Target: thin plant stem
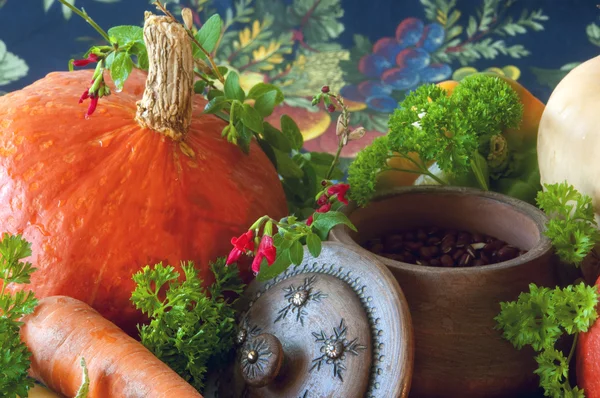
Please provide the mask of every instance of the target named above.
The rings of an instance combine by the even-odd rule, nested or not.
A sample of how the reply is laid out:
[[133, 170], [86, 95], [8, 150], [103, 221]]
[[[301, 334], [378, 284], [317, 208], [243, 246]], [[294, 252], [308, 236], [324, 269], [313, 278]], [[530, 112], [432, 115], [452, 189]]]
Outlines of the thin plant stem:
[[84, 12], [80, 10], [65, 0], [58, 0], [61, 4], [67, 7], [75, 13], [82, 18], [96, 30], [109, 44], [112, 44], [110, 39], [107, 33], [90, 17]]

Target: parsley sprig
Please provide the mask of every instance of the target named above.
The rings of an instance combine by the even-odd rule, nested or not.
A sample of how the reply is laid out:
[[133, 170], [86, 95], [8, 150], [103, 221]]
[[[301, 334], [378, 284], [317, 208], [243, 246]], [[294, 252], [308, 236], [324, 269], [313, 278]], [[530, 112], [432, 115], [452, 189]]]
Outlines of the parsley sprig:
[[[558, 287], [551, 289], [530, 284], [528, 293], [521, 293], [516, 302], [501, 302], [501, 312], [495, 319], [498, 323], [498, 329], [503, 329], [503, 337], [510, 341], [518, 350], [524, 346], [529, 345], [538, 353], [535, 358], [539, 367], [533, 372], [540, 377], [540, 386], [545, 390], [545, 396], [557, 398], [570, 397], [585, 397], [584, 392], [576, 387], [571, 387], [568, 379], [569, 375], [569, 364], [574, 354], [578, 333], [587, 331], [598, 317], [596, 310], [599, 294], [596, 286], [587, 286], [582, 282], [577, 285], [570, 285], [562, 289]], [[574, 335], [572, 347], [567, 356], [555, 347], [558, 339], [565, 334]]]
[[[552, 289], [531, 284], [528, 293], [521, 293], [517, 301], [500, 303], [501, 313], [494, 319], [498, 322], [497, 329], [503, 330], [503, 337], [509, 341], [518, 349], [529, 344], [537, 353], [536, 358], [539, 367], [533, 372], [540, 377], [540, 385], [544, 390], [545, 396], [557, 398], [570, 397], [585, 398], [584, 391], [576, 386], [572, 387], [569, 382], [569, 366], [575, 351], [579, 333], [586, 332], [598, 317], [596, 309], [599, 298], [598, 286], [587, 286], [583, 281], [578, 284]], [[557, 254], [562, 261], [578, 267], [600, 239], [590, 196], [583, 195], [566, 182], [554, 184], [546, 184], [543, 191], [539, 192], [536, 199], [539, 207], [545, 211], [550, 219], [546, 226], [545, 234], [550, 238]], [[565, 334], [574, 336], [568, 356], [556, 347], [557, 342]]]
[[597, 228], [591, 198], [583, 195], [565, 182], [556, 184], [545, 184], [545, 191], [539, 192], [537, 198], [538, 206], [547, 213], [550, 217], [545, 234], [550, 238], [558, 256], [563, 261], [579, 267], [584, 258], [590, 253], [594, 246], [600, 239], [600, 233]]
[[31, 263], [21, 261], [31, 255], [31, 245], [19, 235], [14, 236], [5, 233], [0, 242], [0, 282], [3, 286], [0, 290], [0, 397], [14, 397], [18, 396], [25, 397], [28, 391], [33, 385], [33, 380], [27, 377], [27, 372], [30, 366], [30, 358], [31, 354], [26, 346], [19, 338], [19, 329], [22, 324], [20, 318], [33, 312], [37, 302], [32, 291], [19, 291], [13, 295], [6, 292], [6, 286], [10, 284], [30, 284], [30, 278], [35, 269]]
[[232, 306], [233, 300], [226, 299], [225, 293], [241, 293], [244, 286], [239, 278], [237, 267], [225, 267], [225, 259], [219, 259], [210, 266], [216, 280], [208, 289], [204, 287], [192, 262], [182, 263], [181, 267], [184, 275], [184, 281], [179, 281], [180, 274], [171, 266], [164, 266], [161, 262], [153, 267], [147, 266], [133, 276], [136, 286], [131, 299], [135, 306], [150, 318], [150, 323], [139, 327], [142, 344], [200, 392], [203, 388], [207, 369], [214, 363], [218, 364], [233, 346], [233, 340], [236, 329], [235, 317], [236, 313]]
[[[400, 171], [421, 174], [441, 185], [447, 185], [449, 179], [472, 173], [481, 188], [487, 190], [490, 178], [496, 178], [510, 170], [511, 158], [506, 140], [502, 134], [505, 129], [516, 128], [522, 119], [523, 107], [516, 92], [500, 78], [487, 75], [473, 75], [464, 79], [450, 95], [442, 88], [433, 84], [422, 85], [408, 95], [390, 117], [388, 134], [375, 140], [371, 145], [362, 150], [350, 166], [348, 180], [352, 188], [351, 197], [361, 205], [365, 205], [375, 193], [376, 181], [380, 173], [387, 171]], [[412, 163], [413, 169], [400, 169], [390, 166], [389, 160], [396, 157], [402, 158]], [[430, 165], [435, 162], [444, 175], [440, 176], [430, 170]], [[417, 161], [413, 154], [419, 155]]]

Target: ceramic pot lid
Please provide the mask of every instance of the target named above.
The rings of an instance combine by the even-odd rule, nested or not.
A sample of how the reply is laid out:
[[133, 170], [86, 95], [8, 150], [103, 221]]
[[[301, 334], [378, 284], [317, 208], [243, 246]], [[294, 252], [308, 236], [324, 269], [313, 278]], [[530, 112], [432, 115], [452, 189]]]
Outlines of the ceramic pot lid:
[[[392, 274], [373, 256], [366, 256], [343, 244], [324, 241], [320, 256], [315, 259], [306, 249], [303, 264], [290, 267], [286, 272], [267, 282], [252, 281], [237, 304], [241, 311], [235, 363], [218, 377], [218, 397], [338, 397], [407, 397], [412, 376], [413, 356], [412, 323], [404, 296]], [[211, 396], [208, 390], [204, 394]]]

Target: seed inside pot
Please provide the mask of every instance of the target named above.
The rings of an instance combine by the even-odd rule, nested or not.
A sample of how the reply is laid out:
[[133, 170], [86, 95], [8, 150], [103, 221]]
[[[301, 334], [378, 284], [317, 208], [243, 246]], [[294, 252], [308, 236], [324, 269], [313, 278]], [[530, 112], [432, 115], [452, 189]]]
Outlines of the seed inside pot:
[[462, 231], [433, 227], [428, 227], [402, 231], [397, 231], [386, 236], [372, 239], [365, 243], [364, 247], [374, 253], [398, 261], [426, 266], [443, 267], [462, 267], [483, 266], [513, 259], [527, 252], [493, 237], [478, 232]]

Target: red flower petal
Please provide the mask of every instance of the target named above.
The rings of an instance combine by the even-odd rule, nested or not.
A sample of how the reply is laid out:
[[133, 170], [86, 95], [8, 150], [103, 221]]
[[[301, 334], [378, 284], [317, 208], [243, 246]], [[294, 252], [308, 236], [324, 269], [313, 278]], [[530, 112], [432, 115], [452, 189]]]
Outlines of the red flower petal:
[[98, 56], [92, 53], [88, 55], [88, 58], [79, 60], [75, 60], [73, 61], [73, 65], [77, 67], [81, 67], [89, 65], [89, 64], [97, 62], [100, 58]]

